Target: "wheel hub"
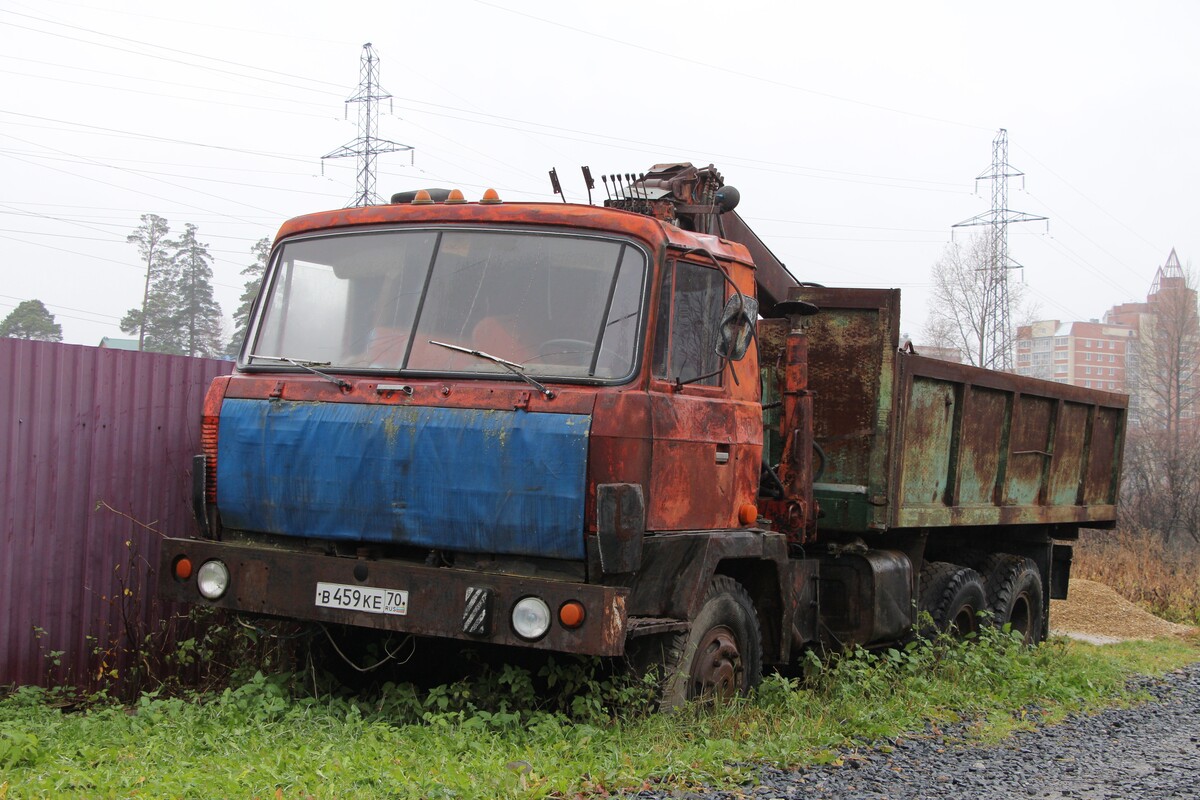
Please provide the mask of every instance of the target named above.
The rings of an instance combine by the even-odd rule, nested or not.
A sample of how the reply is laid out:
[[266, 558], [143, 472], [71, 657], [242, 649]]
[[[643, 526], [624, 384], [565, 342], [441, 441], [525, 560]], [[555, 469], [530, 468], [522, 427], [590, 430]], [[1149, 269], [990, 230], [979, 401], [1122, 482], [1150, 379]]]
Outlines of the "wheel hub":
[[743, 688], [745, 673], [741, 655], [733, 631], [725, 626], [716, 626], [707, 632], [698, 645], [691, 671], [691, 697], [709, 696], [732, 697]]

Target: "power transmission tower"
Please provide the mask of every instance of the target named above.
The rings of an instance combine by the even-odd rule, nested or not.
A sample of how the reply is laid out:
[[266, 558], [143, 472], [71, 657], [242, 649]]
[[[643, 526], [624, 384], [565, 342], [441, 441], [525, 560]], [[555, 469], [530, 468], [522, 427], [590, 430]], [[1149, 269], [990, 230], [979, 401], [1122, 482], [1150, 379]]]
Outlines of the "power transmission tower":
[[392, 96], [380, 86], [379, 73], [379, 58], [374, 51], [371, 43], [365, 43], [360, 62], [360, 83], [356, 94], [346, 101], [347, 109], [350, 103], [358, 103], [358, 138], [322, 157], [322, 161], [326, 159], [353, 156], [358, 158], [357, 193], [350, 207], [377, 204], [380, 200], [375, 190], [376, 181], [375, 168], [377, 154], [401, 151], [412, 151], [413, 147], [378, 138], [378, 102], [382, 100], [391, 100]]
[[1008, 271], [1023, 267], [1010, 258], [1008, 252], [1007, 226], [1012, 223], [1048, 220], [1047, 217], [1013, 211], [1008, 208], [1008, 178], [1025, 176], [1009, 164], [1007, 130], [1002, 128], [993, 141], [991, 168], [976, 178], [976, 189], [980, 180], [992, 180], [992, 209], [956, 224], [951, 227], [987, 226], [988, 263], [983, 269], [984, 291], [984, 307], [981, 311], [983, 350], [981, 366], [1008, 371], [1013, 370], [1013, 332], [1008, 284]]

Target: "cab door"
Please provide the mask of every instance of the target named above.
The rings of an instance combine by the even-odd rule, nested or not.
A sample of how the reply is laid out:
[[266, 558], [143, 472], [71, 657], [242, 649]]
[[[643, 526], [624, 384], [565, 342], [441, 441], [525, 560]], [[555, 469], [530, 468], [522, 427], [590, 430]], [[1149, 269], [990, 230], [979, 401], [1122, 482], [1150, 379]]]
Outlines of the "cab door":
[[[728, 292], [726, 279], [711, 262], [681, 260], [666, 263], [659, 288], [650, 380], [651, 476], [647, 506], [647, 529], [651, 531], [701, 530], [738, 527], [738, 506], [753, 501], [752, 488], [757, 486], [761, 441], [761, 413], [757, 402], [736, 402], [729, 386], [731, 374], [715, 351], [718, 322]], [[742, 366], [738, 376], [740, 384], [757, 387], [758, 376]]]

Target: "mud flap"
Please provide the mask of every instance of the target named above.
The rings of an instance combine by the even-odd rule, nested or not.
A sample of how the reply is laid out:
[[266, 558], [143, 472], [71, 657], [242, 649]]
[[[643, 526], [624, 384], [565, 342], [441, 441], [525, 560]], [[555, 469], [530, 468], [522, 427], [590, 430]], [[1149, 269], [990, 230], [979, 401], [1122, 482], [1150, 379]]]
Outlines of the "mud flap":
[[1071, 567], [1073, 556], [1073, 546], [1064, 544], [1054, 544], [1052, 551], [1052, 561], [1050, 573], [1049, 599], [1067, 599]]

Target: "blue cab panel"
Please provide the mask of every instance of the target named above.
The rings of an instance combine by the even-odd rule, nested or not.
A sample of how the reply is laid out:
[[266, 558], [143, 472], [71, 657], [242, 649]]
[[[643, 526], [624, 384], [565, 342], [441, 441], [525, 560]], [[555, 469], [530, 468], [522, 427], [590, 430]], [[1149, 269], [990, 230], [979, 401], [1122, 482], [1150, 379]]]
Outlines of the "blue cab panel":
[[580, 559], [584, 557], [584, 501], [590, 416], [509, 411], [331, 403], [225, 399], [220, 416], [217, 467], [218, 505], [224, 527], [311, 538], [404, 544], [457, 551]]

